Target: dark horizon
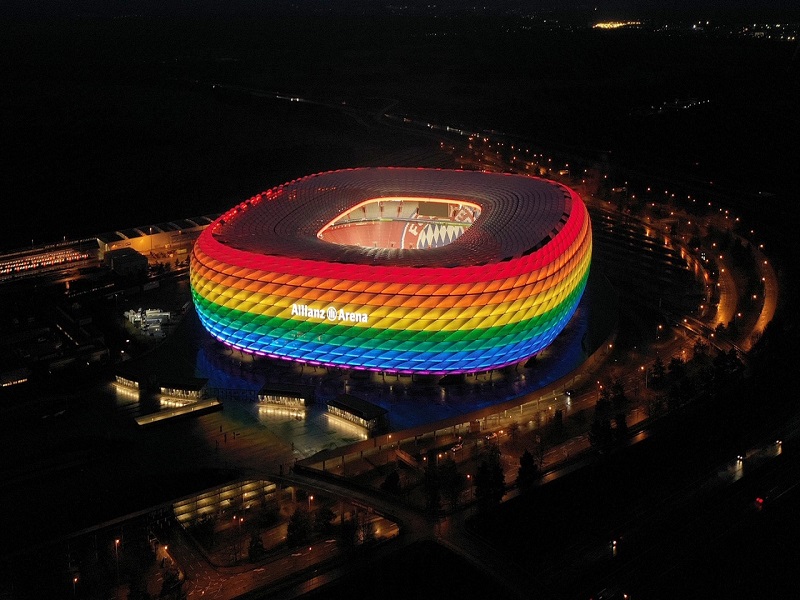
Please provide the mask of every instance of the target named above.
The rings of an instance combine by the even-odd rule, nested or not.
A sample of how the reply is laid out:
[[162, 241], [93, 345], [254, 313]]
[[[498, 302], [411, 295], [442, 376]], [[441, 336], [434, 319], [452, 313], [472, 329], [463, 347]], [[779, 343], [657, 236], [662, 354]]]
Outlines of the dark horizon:
[[[783, 151], [798, 128], [796, 78], [790, 70], [797, 43], [691, 32], [687, 26], [679, 36], [655, 30], [605, 32], [544, 24], [522, 17], [434, 19], [424, 15], [359, 17], [304, 14], [246, 19], [214, 17], [217, 4], [172, 2], [168, 5], [207, 16], [145, 16], [141, 18], [82, 17], [19, 22], [1, 34], [6, 143], [15, 150], [7, 164], [7, 219], [21, 222], [4, 240], [7, 249], [220, 211], [230, 203], [293, 178], [328, 169], [371, 164], [392, 152], [376, 149], [370, 129], [325, 108], [240, 97], [211, 88], [213, 82], [300, 95], [336, 104], [344, 100], [370, 110], [377, 97], [397, 100], [391, 111], [454, 126], [511, 132], [549, 150], [611, 162], [620, 169], [651, 168], [666, 176], [681, 174], [697, 183], [732, 190], [788, 197], [794, 187], [792, 153]], [[64, 13], [89, 15], [81, 7], [107, 8], [108, 13], [138, 6], [156, 10], [157, 3], [145, 0], [130, 4], [84, 1]], [[692, 98], [711, 101], [694, 109], [657, 115], [645, 114], [650, 106]], [[318, 130], [307, 142], [291, 132], [293, 122]], [[331, 152], [311, 141], [327, 134], [338, 140]], [[338, 142], [350, 135], [359, 141], [337, 148]], [[240, 0], [234, 6], [255, 7], [249, 0]]]
[[461, 0], [405, 0], [399, 3], [388, 0], [272, 0], [265, 2], [258, 0], [231, 0], [227, 2], [216, 0], [170, 0], [165, 2], [157, 0], [81, 0], [65, 4], [56, 0], [11, 0], [0, 10], [0, 14], [18, 18], [104, 18], [144, 16], [155, 17], [216, 17], [271, 16], [283, 14], [334, 14], [354, 16], [389, 14], [417, 14], [450, 16], [464, 14], [499, 15], [549, 15], [567, 20], [618, 19], [654, 19], [687, 21], [696, 19], [747, 22], [779, 19], [794, 20], [800, 18], [800, 4], [795, 0], [775, 0], [755, 6], [746, 0], [672, 0], [667, 2], [656, 0], [616, 0], [590, 3], [579, 0], [564, 2], [553, 0], [500, 0], [487, 5], [481, 2], [466, 3]]

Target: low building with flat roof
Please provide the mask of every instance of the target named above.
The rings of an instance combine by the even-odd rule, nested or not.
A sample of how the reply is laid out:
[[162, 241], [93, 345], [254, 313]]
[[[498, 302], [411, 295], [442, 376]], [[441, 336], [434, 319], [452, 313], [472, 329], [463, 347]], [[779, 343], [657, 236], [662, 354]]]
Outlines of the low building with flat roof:
[[208, 379], [202, 378], [187, 378], [178, 380], [169, 380], [161, 381], [159, 385], [160, 393], [162, 397], [172, 398], [190, 401], [198, 401], [204, 398]]
[[265, 385], [258, 393], [258, 403], [275, 405], [293, 408], [304, 408], [314, 402], [314, 387], [309, 385], [299, 384], [286, 382], [282, 383], [270, 383]]
[[327, 409], [328, 413], [361, 426], [368, 430], [369, 433], [378, 433], [385, 430], [388, 426], [387, 410], [381, 407], [356, 396], [349, 394], [340, 394], [337, 398], [328, 402]]
[[102, 233], [96, 237], [101, 260], [108, 252], [124, 248], [129, 248], [144, 254], [167, 253], [191, 247], [198, 235], [214, 220], [219, 217], [219, 213], [182, 219], [150, 225], [140, 226]]
[[105, 253], [103, 259], [104, 264], [110, 268], [116, 273], [123, 276], [139, 274], [146, 274], [148, 269], [148, 259], [142, 254], [132, 248], [119, 248]]

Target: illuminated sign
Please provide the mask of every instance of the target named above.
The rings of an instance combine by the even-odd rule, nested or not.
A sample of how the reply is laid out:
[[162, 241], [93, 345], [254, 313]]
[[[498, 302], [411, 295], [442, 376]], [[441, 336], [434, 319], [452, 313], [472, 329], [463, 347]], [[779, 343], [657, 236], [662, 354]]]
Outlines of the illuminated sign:
[[360, 323], [368, 323], [368, 317], [367, 313], [347, 311], [330, 306], [324, 309], [312, 308], [307, 305], [301, 304], [292, 304], [291, 315], [303, 317], [309, 319], [317, 319], [321, 321]]

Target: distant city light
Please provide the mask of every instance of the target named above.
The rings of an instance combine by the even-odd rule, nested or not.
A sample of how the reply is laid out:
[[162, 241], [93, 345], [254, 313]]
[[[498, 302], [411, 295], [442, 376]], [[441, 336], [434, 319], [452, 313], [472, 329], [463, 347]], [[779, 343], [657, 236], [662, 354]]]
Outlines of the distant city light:
[[605, 22], [600, 22], [594, 25], [593, 28], [600, 29], [615, 29], [634, 26], [640, 26], [642, 22], [638, 21], [609, 21]]

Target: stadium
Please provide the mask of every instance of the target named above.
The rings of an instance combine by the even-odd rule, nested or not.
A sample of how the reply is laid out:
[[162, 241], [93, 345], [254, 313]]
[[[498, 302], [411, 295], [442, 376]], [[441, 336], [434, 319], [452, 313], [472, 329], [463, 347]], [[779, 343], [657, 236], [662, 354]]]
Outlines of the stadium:
[[477, 172], [405, 168], [360, 168], [311, 175], [258, 194], [227, 211], [200, 235], [191, 257], [191, 284], [194, 303], [203, 326], [221, 343], [252, 354], [327, 366], [400, 373], [448, 374], [484, 371], [524, 361], [550, 344], [574, 314], [588, 280], [592, 246], [591, 224], [584, 203], [574, 191], [554, 182], [523, 176]]

